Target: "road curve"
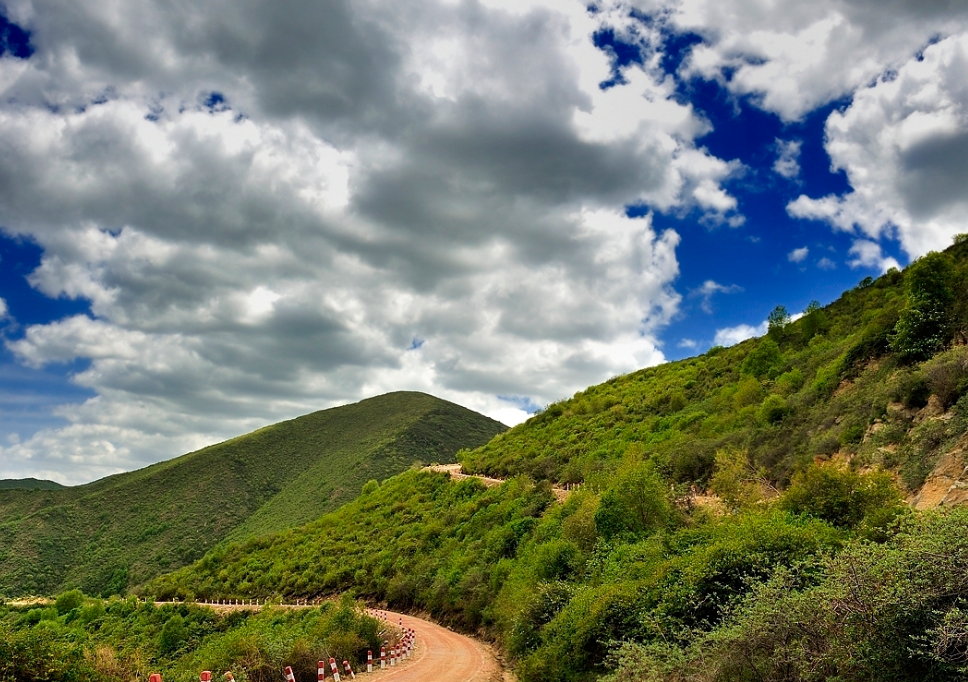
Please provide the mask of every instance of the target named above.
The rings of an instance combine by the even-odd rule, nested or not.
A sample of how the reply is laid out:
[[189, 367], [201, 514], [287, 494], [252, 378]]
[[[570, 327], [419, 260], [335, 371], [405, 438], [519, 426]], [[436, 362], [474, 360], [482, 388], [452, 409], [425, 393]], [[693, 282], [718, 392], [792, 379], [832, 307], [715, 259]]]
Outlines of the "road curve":
[[385, 611], [389, 622], [414, 630], [416, 644], [411, 657], [400, 664], [381, 671], [377, 668], [371, 677], [382, 682], [493, 682], [503, 679], [502, 668], [495, 658], [482, 644], [471, 638], [461, 635], [428, 621], [404, 614]]

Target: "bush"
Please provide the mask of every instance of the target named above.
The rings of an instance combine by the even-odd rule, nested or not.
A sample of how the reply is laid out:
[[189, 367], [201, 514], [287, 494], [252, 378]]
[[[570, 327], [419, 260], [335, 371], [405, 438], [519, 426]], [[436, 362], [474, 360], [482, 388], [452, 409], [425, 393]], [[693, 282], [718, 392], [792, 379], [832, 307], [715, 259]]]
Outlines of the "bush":
[[63, 593], [58, 596], [55, 601], [55, 608], [58, 614], [62, 615], [66, 614], [74, 609], [80, 608], [84, 602], [84, 594], [79, 590], [75, 589]]
[[886, 508], [896, 514], [900, 512], [903, 501], [901, 494], [887, 473], [879, 471], [860, 474], [846, 467], [813, 464], [794, 476], [789, 487], [780, 500], [781, 507], [797, 514], [807, 514], [841, 528], [856, 528], [870, 515], [876, 512], [883, 517], [879, 510]]

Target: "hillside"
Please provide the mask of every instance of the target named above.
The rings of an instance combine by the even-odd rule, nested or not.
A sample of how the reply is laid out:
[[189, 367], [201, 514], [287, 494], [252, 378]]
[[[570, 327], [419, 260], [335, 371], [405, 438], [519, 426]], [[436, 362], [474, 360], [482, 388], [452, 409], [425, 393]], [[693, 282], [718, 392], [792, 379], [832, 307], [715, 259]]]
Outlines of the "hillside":
[[116, 475], [83, 486], [41, 491], [17, 490], [0, 491], [0, 594], [51, 593], [66, 586], [77, 586], [89, 593], [123, 593], [126, 587], [195, 560], [227, 536], [238, 539], [298, 526], [354, 498], [369, 479], [382, 480], [410, 467], [414, 462], [451, 461], [457, 449], [481, 444], [506, 427], [472, 411], [424, 394], [399, 392], [297, 418], [137, 471]]
[[[609, 680], [892, 680], [961, 679], [965, 672], [968, 586], [968, 511], [944, 511], [968, 463], [968, 301], [956, 293], [968, 290], [968, 242], [961, 238], [951, 249], [857, 286], [826, 308], [814, 307], [793, 323], [781, 308], [773, 313], [768, 336], [617, 378], [563, 400], [479, 448], [458, 453], [466, 469], [511, 479], [490, 489], [472, 479], [454, 482], [437, 473], [408, 471], [303, 528], [217, 548], [195, 564], [150, 582], [144, 594], [187, 597], [308, 596], [344, 591], [402, 608], [421, 609], [459, 627], [484, 632], [498, 642], [525, 682], [587, 679], [588, 674], [607, 674]], [[914, 511], [903, 499], [917, 500], [926, 480], [944, 494], [931, 498], [941, 511]], [[556, 503], [549, 487], [554, 483], [583, 483], [563, 504]]]
[[4, 479], [0, 480], [0, 490], [22, 489], [31, 490], [55, 490], [65, 487], [53, 481], [30, 478], [24, 479]]

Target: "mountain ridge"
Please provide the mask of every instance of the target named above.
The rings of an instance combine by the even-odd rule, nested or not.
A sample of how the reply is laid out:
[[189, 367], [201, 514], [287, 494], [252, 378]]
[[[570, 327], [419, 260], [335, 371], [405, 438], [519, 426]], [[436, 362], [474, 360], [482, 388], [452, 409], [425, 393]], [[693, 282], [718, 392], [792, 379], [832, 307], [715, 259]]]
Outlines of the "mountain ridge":
[[126, 586], [193, 560], [227, 537], [239, 539], [300, 525], [354, 497], [369, 478], [381, 480], [418, 462], [451, 460], [459, 448], [482, 443], [507, 427], [469, 410], [419, 392], [397, 392], [284, 421], [173, 459], [83, 485], [49, 491], [0, 491], [0, 594], [47, 593], [73, 585], [92, 593], [122, 593]]

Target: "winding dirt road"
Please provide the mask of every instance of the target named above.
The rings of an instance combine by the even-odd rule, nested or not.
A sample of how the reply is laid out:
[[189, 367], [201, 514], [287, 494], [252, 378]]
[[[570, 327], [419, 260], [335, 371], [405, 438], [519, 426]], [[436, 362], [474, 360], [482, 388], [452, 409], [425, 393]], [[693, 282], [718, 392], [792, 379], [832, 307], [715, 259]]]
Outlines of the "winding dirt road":
[[480, 643], [473, 639], [458, 634], [431, 622], [400, 613], [386, 612], [389, 622], [409, 628], [415, 631], [416, 645], [410, 658], [396, 666], [380, 671], [376, 663], [374, 674], [363, 676], [382, 682], [496, 682], [505, 679], [501, 666], [493, 655]]

